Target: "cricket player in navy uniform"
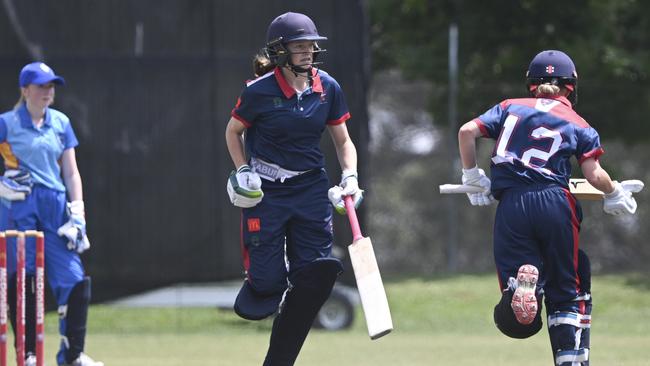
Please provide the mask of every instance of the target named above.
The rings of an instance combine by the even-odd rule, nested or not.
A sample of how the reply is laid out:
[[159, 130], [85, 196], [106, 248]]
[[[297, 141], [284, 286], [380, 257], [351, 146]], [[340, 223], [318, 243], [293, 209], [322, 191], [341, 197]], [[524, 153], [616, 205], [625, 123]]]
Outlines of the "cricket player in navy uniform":
[[[333, 239], [332, 228], [332, 203], [339, 212], [344, 212], [343, 196], [352, 195], [357, 206], [363, 197], [358, 185], [356, 149], [348, 134], [345, 122], [351, 117], [343, 93], [338, 83], [330, 75], [314, 66], [321, 49], [318, 42], [328, 39], [319, 34], [313, 21], [303, 14], [289, 12], [275, 18], [268, 27], [265, 54], [256, 56], [254, 63], [255, 79], [247, 83], [232, 113], [226, 129], [226, 140], [229, 152], [237, 169], [228, 179], [227, 188], [231, 202], [242, 209], [242, 250], [247, 278], [236, 300], [235, 311], [244, 319], [259, 320], [279, 312], [274, 321], [265, 366], [293, 365], [318, 311], [329, 295], [343, 265], [331, 255]], [[331, 135], [343, 173], [340, 184], [330, 189], [323, 154], [319, 147], [322, 133], [326, 128]]]
[[[631, 192], [619, 183], [611, 180], [607, 172], [600, 166], [599, 158], [603, 152], [598, 133], [572, 109], [577, 100], [577, 74], [573, 61], [565, 53], [555, 50], [546, 50], [536, 55], [528, 67], [527, 78], [528, 98], [504, 100], [477, 118], [463, 125], [459, 132], [459, 147], [463, 170], [462, 183], [484, 187], [483, 193], [468, 194], [471, 205], [487, 205], [498, 199], [494, 230], [494, 254], [502, 297], [494, 310], [494, 322], [505, 335], [516, 338], [527, 338], [537, 333], [542, 327], [541, 311], [542, 297], [546, 306], [548, 329], [555, 365], [589, 365], [589, 342], [592, 301], [590, 289], [591, 275], [588, 257], [579, 247], [579, 232], [582, 216], [580, 204], [568, 189], [571, 172], [570, 157], [575, 156], [584, 175], [591, 185], [604, 192], [604, 212], [611, 214], [634, 214], [637, 206]], [[477, 166], [475, 140], [480, 137], [495, 139], [496, 144], [491, 161], [491, 179]]]
[[[0, 153], [4, 161], [5, 171], [2, 181], [3, 185], [27, 193], [23, 200], [0, 199], [0, 230], [38, 230], [44, 232], [45, 244], [45, 274], [57, 302], [60, 318], [61, 348], [57, 355], [57, 365], [90, 366], [103, 366], [83, 353], [85, 340], [87, 315], [90, 298], [90, 278], [86, 276], [79, 254], [88, 249], [90, 245], [85, 230], [86, 224], [81, 179], [76, 162], [75, 151], [78, 142], [68, 117], [59, 111], [48, 107], [54, 102], [55, 84], [64, 85], [64, 79], [56, 75], [52, 69], [42, 62], [35, 62], [24, 66], [19, 75], [20, 98], [14, 109], [0, 115]], [[35, 366], [35, 292], [33, 283], [35, 270], [35, 245], [33, 239], [26, 240], [26, 366]], [[16, 262], [15, 239], [9, 239], [8, 244], [8, 267], [9, 287], [8, 292], [10, 304], [16, 304]], [[14, 331], [16, 314], [14, 306], [10, 306], [10, 317]]]

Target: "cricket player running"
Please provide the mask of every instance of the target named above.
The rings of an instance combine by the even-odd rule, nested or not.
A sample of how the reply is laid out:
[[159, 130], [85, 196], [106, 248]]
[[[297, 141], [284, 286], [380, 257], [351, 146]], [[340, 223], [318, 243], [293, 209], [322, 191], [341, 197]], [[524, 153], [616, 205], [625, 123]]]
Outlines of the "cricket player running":
[[[569, 191], [568, 184], [571, 174], [570, 157], [575, 156], [584, 175], [591, 185], [604, 192], [604, 212], [615, 215], [635, 213], [637, 205], [631, 193], [619, 183], [613, 182], [598, 161], [603, 152], [597, 132], [572, 109], [577, 100], [577, 73], [573, 62], [565, 53], [555, 50], [546, 50], [536, 55], [530, 63], [526, 78], [530, 98], [504, 100], [473, 120], [464, 124], [459, 131], [459, 147], [463, 170], [462, 183], [484, 187], [483, 193], [467, 194], [472, 205], [487, 205], [498, 199], [494, 230], [494, 254], [502, 297], [494, 310], [494, 320], [501, 332], [512, 338], [527, 338], [537, 333], [542, 328], [541, 299], [545, 299], [549, 334], [555, 365], [589, 365], [589, 343], [592, 301], [590, 290], [591, 274], [588, 257], [579, 247], [579, 232], [582, 215], [580, 204]], [[475, 140], [480, 137], [491, 138], [497, 141], [491, 161], [491, 179], [477, 166]]]
[[[57, 302], [60, 319], [59, 327], [62, 338], [61, 346], [56, 359], [58, 365], [89, 366], [103, 366], [102, 362], [96, 362], [83, 353], [85, 340], [87, 315], [90, 298], [90, 278], [86, 276], [79, 254], [90, 247], [85, 231], [86, 224], [81, 179], [76, 162], [75, 151], [78, 142], [67, 115], [49, 107], [54, 102], [55, 84], [64, 85], [64, 79], [56, 75], [52, 69], [42, 62], [35, 62], [24, 66], [19, 75], [20, 98], [14, 109], [0, 115], [0, 153], [4, 161], [5, 171], [0, 183], [9, 188], [27, 193], [24, 200], [10, 200], [4, 197], [0, 199], [0, 230], [38, 230], [44, 232], [45, 244], [45, 274]], [[25, 332], [26, 366], [36, 365], [35, 352], [35, 245], [33, 240], [26, 240], [26, 325]], [[14, 332], [16, 325], [16, 313], [14, 305], [16, 300], [16, 248], [14, 239], [7, 240], [10, 316]]]
[[[260, 320], [276, 313], [264, 366], [293, 365], [320, 308], [327, 299], [342, 268], [340, 261], [332, 257], [332, 204], [341, 212], [345, 212], [342, 197], [352, 195], [357, 206], [362, 200], [362, 192], [358, 187], [356, 149], [348, 134], [346, 123], [350, 116], [343, 93], [335, 79], [315, 66], [317, 57], [322, 50], [317, 42], [328, 39], [319, 34], [313, 21], [304, 14], [288, 12], [277, 17], [269, 24], [265, 52], [254, 59], [255, 79], [247, 83], [232, 113], [225, 134], [228, 150], [237, 170], [228, 178], [227, 189], [232, 204], [242, 208], [242, 249], [246, 279], [237, 297], [234, 308], [238, 315], [248, 320]], [[330, 132], [343, 173], [340, 184], [328, 190], [330, 184], [324, 168], [324, 157], [319, 147], [321, 136], [326, 127]]]

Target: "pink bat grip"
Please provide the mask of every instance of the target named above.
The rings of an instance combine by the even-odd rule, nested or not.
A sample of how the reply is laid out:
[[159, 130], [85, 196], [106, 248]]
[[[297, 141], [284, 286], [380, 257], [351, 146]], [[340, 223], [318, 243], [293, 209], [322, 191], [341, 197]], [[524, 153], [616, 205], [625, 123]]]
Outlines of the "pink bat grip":
[[356, 213], [352, 196], [345, 196], [344, 201], [347, 213], [348, 218], [351, 226], [353, 236], [353, 240], [356, 241], [363, 238], [360, 227], [358, 219]]

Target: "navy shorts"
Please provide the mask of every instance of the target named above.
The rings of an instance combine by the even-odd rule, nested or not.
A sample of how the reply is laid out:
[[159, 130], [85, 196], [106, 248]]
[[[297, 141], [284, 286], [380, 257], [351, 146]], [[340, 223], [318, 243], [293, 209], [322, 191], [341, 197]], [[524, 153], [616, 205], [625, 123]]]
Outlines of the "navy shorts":
[[327, 195], [330, 184], [326, 172], [322, 169], [317, 169], [292, 178], [287, 179], [283, 182], [262, 180], [263, 184], [264, 198], [256, 207], [242, 209], [242, 248], [245, 267], [250, 284], [260, 293], [275, 293], [284, 290], [287, 286], [287, 275], [320, 258], [330, 257], [333, 243], [332, 218], [332, 207]]

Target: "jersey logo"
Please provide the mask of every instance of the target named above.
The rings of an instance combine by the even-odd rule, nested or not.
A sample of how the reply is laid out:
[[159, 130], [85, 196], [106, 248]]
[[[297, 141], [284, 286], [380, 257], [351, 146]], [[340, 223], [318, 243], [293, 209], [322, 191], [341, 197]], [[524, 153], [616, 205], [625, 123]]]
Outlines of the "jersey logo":
[[260, 218], [248, 218], [247, 223], [249, 233], [250, 232], [259, 232], [261, 229], [261, 225]]
[[320, 94], [320, 104], [326, 104], [327, 102], [326, 95], [324, 91]]
[[280, 97], [277, 97], [273, 98], [273, 104], [275, 108], [280, 108], [283, 106], [282, 99]]
[[561, 103], [561, 102], [557, 101], [557, 100], [541, 98], [537, 98], [536, 101], [535, 109], [536, 109], [543, 112], [548, 112]]

